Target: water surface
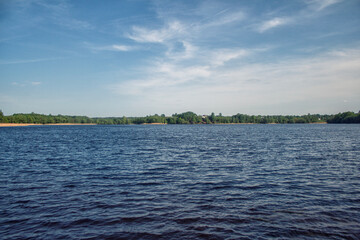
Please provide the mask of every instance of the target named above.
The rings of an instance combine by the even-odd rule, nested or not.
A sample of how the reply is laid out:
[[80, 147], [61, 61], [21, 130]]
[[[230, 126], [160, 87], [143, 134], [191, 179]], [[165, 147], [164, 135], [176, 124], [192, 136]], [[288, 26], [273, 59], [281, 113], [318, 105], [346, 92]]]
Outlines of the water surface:
[[317, 239], [360, 239], [360, 125], [196, 125], [132, 126], [41, 126], [0, 128], [0, 237], [6, 239]]

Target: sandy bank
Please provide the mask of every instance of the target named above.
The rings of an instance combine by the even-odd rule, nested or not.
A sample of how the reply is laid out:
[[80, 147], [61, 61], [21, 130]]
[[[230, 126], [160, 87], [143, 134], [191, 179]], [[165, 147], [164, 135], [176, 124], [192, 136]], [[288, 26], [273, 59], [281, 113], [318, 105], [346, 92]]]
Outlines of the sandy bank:
[[39, 125], [43, 125], [41, 124], [29, 124], [25, 123], [27, 124], [23, 123], [0, 123], [0, 127], [8, 127], [23, 126], [30, 126]]
[[55, 124], [43, 124], [46, 125], [98, 125], [94, 123], [57, 123]]
[[0, 123], [0, 127], [8, 127], [25, 126], [38, 126], [55, 125], [97, 125], [95, 124], [90, 124], [74, 123], [64, 123], [48, 124], [40, 124], [24, 123]]

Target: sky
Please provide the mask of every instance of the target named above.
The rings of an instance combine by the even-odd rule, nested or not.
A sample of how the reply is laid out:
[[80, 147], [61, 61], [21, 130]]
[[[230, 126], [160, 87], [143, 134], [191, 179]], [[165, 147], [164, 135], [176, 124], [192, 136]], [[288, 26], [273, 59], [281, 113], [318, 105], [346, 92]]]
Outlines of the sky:
[[239, 113], [255, 115], [299, 115], [311, 113], [330, 114], [347, 111], [359, 112], [360, 105], [360, 0], [283, 0], [169, 1], [132, 0], [110, 1], [78, 0], [74, 1], [38, 0], [0, 0], [0, 108], [5, 115], [34, 112], [44, 114], [83, 115], [95, 117], [145, 116], [155, 114], [168, 115], [190, 111], [200, 114], [221, 113], [229, 116]]

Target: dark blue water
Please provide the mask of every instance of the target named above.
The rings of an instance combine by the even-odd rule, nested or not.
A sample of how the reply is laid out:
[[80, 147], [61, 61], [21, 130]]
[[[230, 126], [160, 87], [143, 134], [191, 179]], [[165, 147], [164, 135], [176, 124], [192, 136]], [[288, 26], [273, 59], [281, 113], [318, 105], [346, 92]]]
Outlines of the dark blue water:
[[177, 125], [173, 126], [43, 126], [0, 128], [0, 238], [5, 239], [360, 239], [360, 125]]

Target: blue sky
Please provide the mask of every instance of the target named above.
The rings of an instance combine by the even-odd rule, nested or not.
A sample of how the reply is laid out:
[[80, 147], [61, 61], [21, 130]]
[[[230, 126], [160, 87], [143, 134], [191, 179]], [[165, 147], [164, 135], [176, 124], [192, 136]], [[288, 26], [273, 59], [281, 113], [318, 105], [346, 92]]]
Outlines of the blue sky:
[[40, 113], [97, 116], [143, 116], [157, 113], [169, 115], [192, 110], [199, 114], [221, 113], [226, 116], [238, 113], [270, 115], [279, 114], [334, 113], [360, 110], [360, 0], [305, 0], [203, 1], [99, 1], [87, 0], [65, 1], [29, 0], [2, 0], [0, 4], [0, 109], [6, 114], [35, 112]]

